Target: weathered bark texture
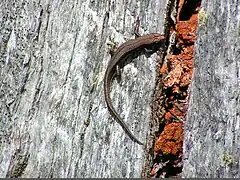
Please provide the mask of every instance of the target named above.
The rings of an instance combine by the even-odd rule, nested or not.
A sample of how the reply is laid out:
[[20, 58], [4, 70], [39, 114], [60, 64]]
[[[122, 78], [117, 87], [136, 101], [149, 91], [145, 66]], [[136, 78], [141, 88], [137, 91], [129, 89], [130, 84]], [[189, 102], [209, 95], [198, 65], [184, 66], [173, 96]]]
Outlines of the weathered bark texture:
[[227, 1], [211, 0], [203, 0], [201, 6], [201, 10], [199, 14], [199, 24], [196, 44], [195, 49], [195, 56], [193, 81], [191, 87], [189, 107], [187, 118], [185, 125], [184, 154], [184, 160], [183, 177], [240, 177], [240, 128], [240, 106], [239, 102], [240, 88], [240, 78], [239, 74], [240, 70], [240, 21], [240, 4], [238, 0]]
[[[141, 21], [140, 33], [145, 34], [152, 32], [163, 32], [165, 0], [158, 1], [150, 0], [123, 1], [107, 0], [85, 0], [63, 1], [55, 0], [51, 1], [41, 0], [37, 1], [27, 0], [17, 1], [1, 0], [0, 5], [0, 52], [0, 136], [1, 140], [0, 177], [121, 177], [140, 177], [141, 171], [144, 164], [144, 147], [132, 142], [124, 132], [119, 124], [115, 122], [109, 114], [103, 97], [103, 75], [110, 57], [107, 43], [110, 37], [120, 44], [133, 37], [134, 22], [138, 15]], [[150, 58], [142, 56], [126, 66], [122, 70], [121, 82], [114, 81], [112, 92], [114, 105], [131, 128], [132, 132], [142, 141], [146, 142], [147, 133], [149, 129], [151, 96], [155, 81], [155, 66], [156, 54]]]

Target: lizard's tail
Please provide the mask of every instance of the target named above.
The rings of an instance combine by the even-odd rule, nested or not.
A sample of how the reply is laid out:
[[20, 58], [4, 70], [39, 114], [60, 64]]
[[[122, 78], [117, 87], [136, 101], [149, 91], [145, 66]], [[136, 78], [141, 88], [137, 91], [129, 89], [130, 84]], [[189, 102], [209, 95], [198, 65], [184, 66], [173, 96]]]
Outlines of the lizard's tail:
[[105, 76], [104, 81], [104, 90], [105, 100], [110, 113], [117, 121], [122, 127], [123, 129], [130, 138], [133, 141], [139, 144], [140, 145], [145, 145], [135, 137], [126, 124], [119, 115], [116, 111], [112, 104], [112, 102], [110, 96], [110, 89], [111, 79], [113, 78], [108, 78], [108, 76]]

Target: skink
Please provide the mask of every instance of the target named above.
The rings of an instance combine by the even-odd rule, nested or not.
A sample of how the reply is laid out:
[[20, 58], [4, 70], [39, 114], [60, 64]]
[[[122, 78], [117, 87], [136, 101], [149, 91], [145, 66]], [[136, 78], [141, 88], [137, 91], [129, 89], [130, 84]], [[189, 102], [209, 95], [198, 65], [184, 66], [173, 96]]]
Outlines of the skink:
[[110, 97], [110, 88], [112, 81], [113, 78], [116, 71], [116, 67], [134, 53], [137, 52], [142, 51], [146, 49], [155, 52], [164, 44], [165, 39], [163, 35], [159, 34], [147, 34], [149, 35], [144, 35], [139, 37], [135, 39], [132, 39], [124, 43], [120, 46], [116, 50], [108, 64], [105, 74], [104, 79], [104, 91], [105, 99], [108, 109], [110, 113], [117, 121], [122, 127], [132, 141], [136, 142], [141, 145], [143, 145], [143, 143], [137, 139], [129, 129], [128, 127], [119, 115], [114, 108]]

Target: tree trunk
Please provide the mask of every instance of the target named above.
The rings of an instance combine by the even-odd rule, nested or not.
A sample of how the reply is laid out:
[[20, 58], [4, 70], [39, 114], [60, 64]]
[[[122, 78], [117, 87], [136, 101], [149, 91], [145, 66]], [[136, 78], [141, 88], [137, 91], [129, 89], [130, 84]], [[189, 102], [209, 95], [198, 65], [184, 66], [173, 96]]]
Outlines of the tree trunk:
[[[0, 83], [1, 87], [0, 100], [0, 134], [1, 140], [0, 177], [125, 177], [140, 177], [144, 162], [144, 155], [145, 146], [141, 146], [131, 141], [120, 126], [110, 115], [104, 100], [103, 89], [103, 77], [110, 57], [107, 44], [111, 38], [118, 45], [134, 37], [133, 32], [137, 15], [141, 20], [140, 33], [145, 34], [154, 32], [163, 33], [165, 0], [157, 1], [150, 0], [122, 1], [95, 1], [89, 0], [61, 1], [57, 0], [49, 1], [41, 0], [37, 2], [28, 0], [18, 1], [1, 0], [0, 4], [1, 18], [0, 37]], [[141, 55], [123, 68], [120, 82], [114, 81], [111, 93], [113, 104], [131, 130], [141, 141], [146, 142], [151, 114], [150, 103], [155, 81], [155, 54], [149, 58]], [[232, 66], [237, 65], [235, 60], [231, 58]]]
[[239, 114], [240, 112], [239, 101], [240, 87], [239, 83], [240, 79], [239, 75], [240, 45], [239, 15], [240, 6], [239, 1], [235, 0], [231, 1], [225, 1], [211, 0], [213, 1], [202, 0], [201, 9], [199, 15], [199, 24], [196, 44], [195, 49], [195, 53], [193, 81], [191, 87], [188, 113], [184, 131], [185, 135], [184, 144], [184, 152], [183, 177], [205, 177], [212, 178], [233, 177], [240, 177], [239, 165], [240, 149], [239, 151], [240, 130], [239, 132], [240, 124]]

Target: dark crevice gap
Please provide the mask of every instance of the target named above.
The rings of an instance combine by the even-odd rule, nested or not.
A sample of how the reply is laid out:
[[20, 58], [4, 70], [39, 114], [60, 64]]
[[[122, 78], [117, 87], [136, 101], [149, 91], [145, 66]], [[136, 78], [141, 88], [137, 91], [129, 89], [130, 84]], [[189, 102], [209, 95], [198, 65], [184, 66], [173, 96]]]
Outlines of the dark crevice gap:
[[[161, 178], [181, 177], [182, 167], [182, 158], [183, 154], [182, 150], [183, 138], [183, 129], [187, 106], [185, 106], [186, 98], [187, 100], [188, 86], [191, 81], [194, 44], [196, 36], [197, 18], [197, 14], [199, 11], [199, 7], [201, 4], [201, 0], [178, 0], [179, 7], [177, 8], [180, 12], [178, 14], [176, 27], [177, 49], [171, 53], [166, 54], [167, 64], [160, 67], [157, 81], [159, 83], [155, 86], [159, 88], [155, 91], [153, 114], [154, 123], [159, 125], [158, 132], [155, 132], [156, 138], [153, 149], [152, 149], [154, 156], [152, 161], [151, 159], [151, 169], [147, 169], [147, 172], [144, 177]], [[175, 29], [169, 29], [169, 34], [173, 33]], [[181, 68], [176, 69], [177, 66], [181, 66]], [[172, 25], [170, 21], [169, 26]], [[183, 21], [188, 21], [187, 23]], [[168, 14], [172, 13], [167, 12]]]
[[179, 21], [186, 21], [190, 19], [192, 15], [197, 13], [196, 8], [200, 6], [201, 4], [201, 0], [185, 0], [180, 12], [179, 17]]

